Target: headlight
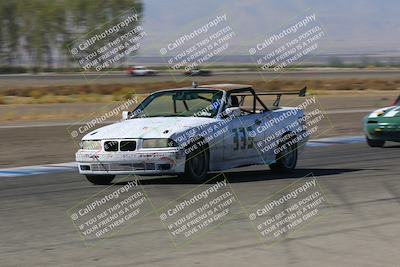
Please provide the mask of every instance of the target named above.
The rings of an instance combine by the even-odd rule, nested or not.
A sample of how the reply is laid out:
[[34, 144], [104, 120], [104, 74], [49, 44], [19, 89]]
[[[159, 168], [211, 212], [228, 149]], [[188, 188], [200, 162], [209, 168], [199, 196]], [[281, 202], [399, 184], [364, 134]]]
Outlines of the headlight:
[[81, 149], [88, 150], [101, 150], [101, 141], [97, 140], [90, 140], [88, 141], [81, 141], [80, 146], [81, 144]]
[[142, 147], [145, 148], [161, 148], [172, 147], [176, 147], [176, 143], [172, 139], [162, 138], [154, 138], [150, 139], [143, 139]]

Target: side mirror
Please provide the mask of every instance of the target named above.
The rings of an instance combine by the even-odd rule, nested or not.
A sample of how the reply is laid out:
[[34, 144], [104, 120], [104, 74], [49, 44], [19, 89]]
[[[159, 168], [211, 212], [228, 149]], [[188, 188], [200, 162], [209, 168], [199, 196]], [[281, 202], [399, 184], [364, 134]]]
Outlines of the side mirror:
[[131, 117], [131, 112], [129, 111], [123, 111], [122, 114], [122, 120], [126, 120], [129, 119], [130, 115]]
[[226, 108], [224, 112], [225, 116], [228, 117], [238, 117], [242, 114], [241, 113], [240, 107], [229, 107], [231, 108]]

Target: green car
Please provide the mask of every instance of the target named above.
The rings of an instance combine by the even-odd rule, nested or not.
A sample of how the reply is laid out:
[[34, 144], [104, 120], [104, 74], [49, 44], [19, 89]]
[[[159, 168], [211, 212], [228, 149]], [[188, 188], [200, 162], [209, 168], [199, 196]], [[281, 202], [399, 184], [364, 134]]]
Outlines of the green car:
[[392, 106], [383, 108], [376, 110], [364, 118], [364, 130], [366, 134], [366, 138], [367, 144], [371, 147], [383, 147], [386, 141], [400, 142], [400, 95]]

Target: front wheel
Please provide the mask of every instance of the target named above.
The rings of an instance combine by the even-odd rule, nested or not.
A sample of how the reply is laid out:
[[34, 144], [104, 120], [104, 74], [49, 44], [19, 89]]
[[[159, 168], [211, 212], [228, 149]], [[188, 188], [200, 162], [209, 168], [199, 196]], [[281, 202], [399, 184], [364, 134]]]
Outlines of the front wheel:
[[86, 175], [87, 180], [93, 184], [98, 185], [109, 185], [115, 177], [115, 175]]
[[296, 143], [292, 144], [290, 142], [286, 142], [280, 146], [280, 151], [276, 156], [276, 162], [272, 164], [269, 165], [270, 169], [274, 172], [281, 173], [285, 173], [290, 172], [294, 170], [297, 164], [298, 152]]
[[381, 140], [377, 140], [369, 139], [367, 135], [366, 139], [367, 143], [370, 147], [383, 147], [385, 143], [385, 141]]
[[209, 165], [209, 152], [207, 147], [206, 146], [202, 146], [202, 147], [196, 149], [192, 152], [187, 155], [187, 159], [186, 160], [184, 178], [190, 179], [191, 180], [197, 183], [200, 183], [205, 181], [207, 176]]

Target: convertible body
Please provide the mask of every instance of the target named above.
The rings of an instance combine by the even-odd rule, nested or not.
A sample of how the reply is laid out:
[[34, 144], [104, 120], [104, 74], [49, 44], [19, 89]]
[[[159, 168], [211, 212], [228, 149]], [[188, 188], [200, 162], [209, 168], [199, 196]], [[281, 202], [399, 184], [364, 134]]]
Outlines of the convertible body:
[[[297, 151], [302, 149], [308, 138], [304, 120], [304, 111], [298, 108], [281, 107], [267, 108], [250, 85], [221, 84], [223, 85], [208, 85], [189, 88], [172, 89], [159, 91], [149, 95], [133, 112], [124, 112], [122, 121], [94, 130], [83, 137], [80, 150], [76, 154], [80, 174], [85, 174], [92, 183], [106, 184], [115, 175], [126, 174], [149, 175], [167, 175], [172, 174], [185, 175], [197, 181], [203, 180], [208, 171], [218, 171], [236, 167], [260, 164], [267, 164], [276, 169], [293, 169], [297, 161]], [[245, 108], [246, 98], [252, 106]], [[287, 161], [284, 167], [283, 159]]]

